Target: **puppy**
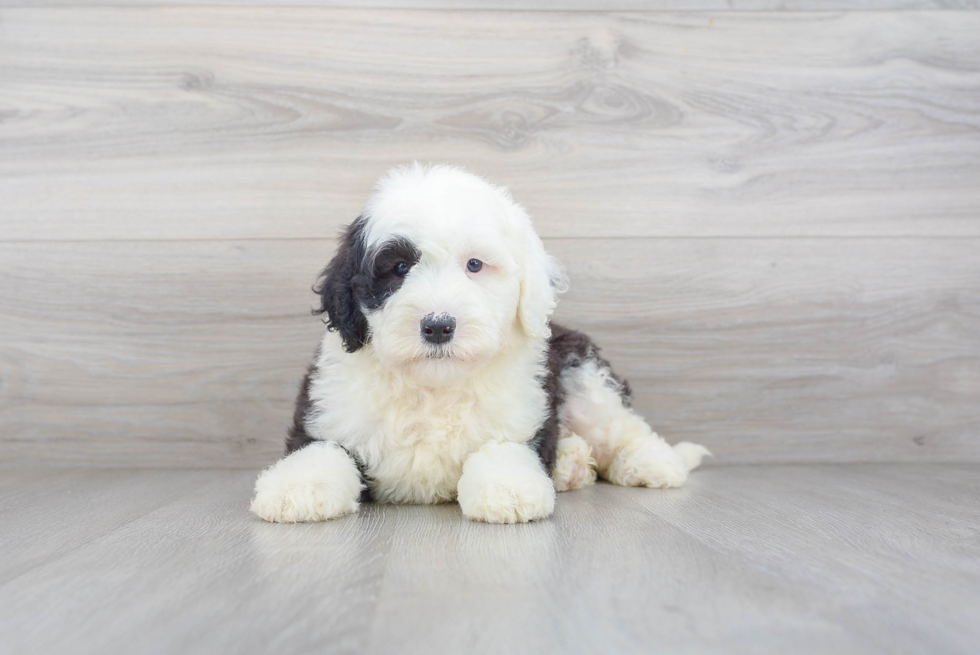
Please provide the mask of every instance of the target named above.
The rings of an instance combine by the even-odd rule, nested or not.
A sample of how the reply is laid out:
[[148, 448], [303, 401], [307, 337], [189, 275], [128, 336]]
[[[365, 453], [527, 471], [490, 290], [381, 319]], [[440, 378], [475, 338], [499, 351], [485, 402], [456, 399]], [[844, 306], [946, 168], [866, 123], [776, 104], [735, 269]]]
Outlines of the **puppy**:
[[381, 180], [361, 216], [345, 229], [337, 252], [315, 287], [328, 326], [313, 364], [304, 379], [286, 444], [286, 456], [259, 475], [250, 509], [264, 520], [275, 522], [325, 521], [357, 511], [360, 502], [431, 503], [458, 501], [466, 518], [493, 523], [519, 523], [546, 518], [554, 511], [556, 493], [592, 484], [597, 476], [623, 486], [679, 487], [708, 451], [687, 441], [670, 447], [630, 407], [630, 391], [587, 336], [549, 321], [565, 283], [556, 261], [547, 254], [526, 212], [502, 189], [456, 167], [415, 165], [394, 170]]

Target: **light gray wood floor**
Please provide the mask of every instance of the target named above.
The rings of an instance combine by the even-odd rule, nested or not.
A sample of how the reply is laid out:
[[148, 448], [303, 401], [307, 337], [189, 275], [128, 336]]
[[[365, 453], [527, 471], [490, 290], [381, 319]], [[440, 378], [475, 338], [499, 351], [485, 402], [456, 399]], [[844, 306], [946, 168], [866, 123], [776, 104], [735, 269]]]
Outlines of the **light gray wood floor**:
[[980, 465], [906, 465], [712, 466], [695, 474], [686, 488], [669, 492], [604, 485], [561, 495], [553, 519], [525, 526], [492, 526], [466, 522], [455, 505], [429, 507], [368, 505], [357, 515], [324, 524], [287, 526], [261, 523], [246, 512], [255, 471], [3, 470], [0, 483], [0, 653], [266, 653], [270, 652], [431, 653], [980, 653]]
[[0, 7], [160, 6], [175, 5], [215, 6], [310, 7], [355, 8], [378, 8], [469, 10], [577, 11], [712, 11], [717, 12], [740, 11], [805, 11], [847, 11], [972, 10], [980, 8], [980, 1], [976, 0], [195, 0], [0, 0]]

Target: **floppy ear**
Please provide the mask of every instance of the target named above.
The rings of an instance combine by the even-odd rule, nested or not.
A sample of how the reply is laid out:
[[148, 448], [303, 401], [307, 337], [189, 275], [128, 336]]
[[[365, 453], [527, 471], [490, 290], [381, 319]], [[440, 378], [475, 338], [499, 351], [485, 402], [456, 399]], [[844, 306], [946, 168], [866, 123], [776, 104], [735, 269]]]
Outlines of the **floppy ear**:
[[567, 289], [567, 282], [558, 262], [545, 251], [542, 241], [535, 232], [527, 214], [519, 207], [525, 232], [524, 245], [524, 255], [521, 273], [520, 294], [518, 310], [518, 318], [525, 333], [532, 338], [547, 337], [550, 333], [550, 318], [557, 304], [558, 295]]
[[320, 296], [321, 305], [319, 309], [314, 309], [313, 314], [328, 314], [327, 329], [331, 331], [338, 331], [342, 339], [346, 351], [352, 354], [368, 342], [368, 323], [355, 297], [354, 290], [354, 278], [360, 274], [365, 255], [362, 233], [366, 222], [362, 215], [345, 229], [335, 256], [322, 272], [313, 290]]

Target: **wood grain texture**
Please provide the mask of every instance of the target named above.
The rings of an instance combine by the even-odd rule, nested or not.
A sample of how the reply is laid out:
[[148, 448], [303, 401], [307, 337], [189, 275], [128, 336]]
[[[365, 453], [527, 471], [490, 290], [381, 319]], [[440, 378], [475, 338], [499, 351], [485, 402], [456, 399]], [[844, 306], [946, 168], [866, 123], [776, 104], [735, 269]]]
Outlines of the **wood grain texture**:
[[402, 9], [542, 11], [740, 11], [865, 11], [946, 10], [979, 9], [979, 0], [206, 0], [190, 3], [185, 0], [32, 0], [0, 0], [0, 7], [164, 6], [171, 5], [217, 6], [306, 7]]
[[[980, 461], [980, 257], [980, 240], [916, 239], [555, 239], [546, 244], [565, 264], [573, 285], [560, 304], [556, 319], [589, 332], [634, 388], [636, 406], [667, 439], [705, 442], [721, 462], [885, 461]], [[314, 298], [308, 288], [334, 248], [332, 241], [141, 242], [0, 244], [0, 425], [0, 460], [118, 466], [259, 466], [278, 456], [298, 383], [324, 328], [308, 311]]]
[[56, 471], [34, 468], [16, 470], [0, 469], [0, 476], [7, 482], [0, 491], [0, 513], [3, 528], [0, 532], [0, 586], [38, 566], [48, 564], [111, 532], [139, 519], [214, 480], [214, 473], [206, 470], [156, 472], [65, 470]]
[[[649, 653], [859, 654], [884, 653], [973, 654], [980, 643], [980, 471], [977, 465], [893, 465], [716, 467], [697, 472], [684, 489], [664, 491], [613, 487], [605, 484], [559, 496], [554, 518], [524, 526], [492, 526], [465, 521], [456, 506], [364, 506], [359, 514], [323, 524], [285, 526], [260, 523], [245, 510], [256, 471], [199, 471], [190, 490], [188, 472], [140, 471], [46, 473], [47, 484], [68, 488], [94, 524], [106, 523], [103, 496], [132, 492], [160, 500], [132, 518], [37, 563], [0, 583], [1, 652], [106, 653], [124, 642], [129, 653], [304, 652], [359, 653]], [[26, 491], [0, 503], [0, 525], [36, 515], [36, 543], [58, 543], [77, 510], [56, 495]]]
[[[382, 515], [367, 522], [348, 522], [347, 529], [323, 531], [320, 526], [298, 526], [299, 530], [277, 531], [251, 517], [246, 509], [256, 473], [235, 471], [210, 472], [208, 483], [188, 494], [185, 472], [137, 472], [120, 476], [117, 493], [135, 493], [148, 484], [164, 488], [176, 498], [49, 561], [50, 568], [36, 566], [0, 586], [0, 606], [4, 607], [2, 652], [62, 652], [70, 641], [72, 651], [93, 653], [125, 643], [127, 652], [210, 652], [209, 647], [224, 644], [238, 652], [268, 652], [272, 647], [290, 652], [360, 652], [374, 602], [372, 590], [380, 583], [387, 546]], [[43, 517], [60, 509], [56, 500], [27, 498], [3, 511], [4, 519], [15, 510], [31, 509]], [[75, 492], [93, 502], [102, 492], [101, 471], [90, 474], [88, 484], [75, 484]], [[43, 522], [49, 540], [60, 540], [63, 532], [57, 520]], [[87, 511], [96, 515], [114, 508], [92, 502]], [[14, 599], [25, 594], [32, 599], [11, 614]]]
[[[687, 12], [445, 11], [278, 7], [77, 7], [0, 9], [0, 460], [84, 465], [255, 466], [277, 456], [297, 382], [323, 327], [307, 314], [309, 284], [334, 247], [329, 236], [359, 213], [375, 179], [393, 164], [413, 159], [458, 162], [512, 187], [574, 279], [557, 318], [590, 332], [637, 390], [636, 406], [669, 438], [703, 441], [725, 462], [980, 460], [980, 263], [980, 39], [980, 14], [969, 11], [858, 11], [799, 13], [805, 3], [732, 2], [732, 9], [790, 9], [768, 13], [717, 12], [704, 0]], [[974, 7], [970, 2], [875, 2], [864, 8]], [[543, 10], [585, 7], [541, 2]], [[635, 8], [606, 2], [595, 9]]]
[[513, 188], [545, 236], [980, 235], [980, 38], [978, 12], [684, 13], [479, 12], [232, 8], [114, 8], [0, 9], [0, 240], [325, 237], [358, 214], [376, 178], [392, 165], [413, 160], [458, 162]]

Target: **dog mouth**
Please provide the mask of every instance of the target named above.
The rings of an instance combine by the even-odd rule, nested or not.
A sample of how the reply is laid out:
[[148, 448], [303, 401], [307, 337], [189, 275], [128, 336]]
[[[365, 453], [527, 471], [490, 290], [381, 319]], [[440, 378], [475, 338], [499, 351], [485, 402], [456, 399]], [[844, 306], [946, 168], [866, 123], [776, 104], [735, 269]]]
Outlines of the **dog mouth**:
[[448, 346], [435, 346], [433, 347], [429, 347], [423, 355], [421, 359], [426, 360], [436, 360], [453, 358], [453, 354]]

